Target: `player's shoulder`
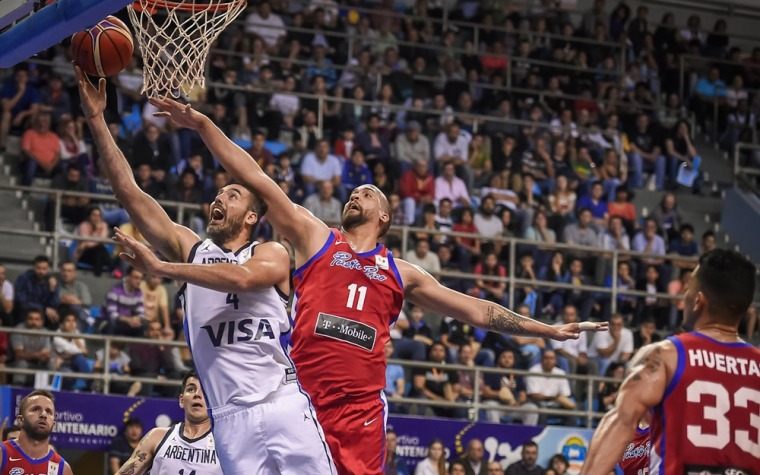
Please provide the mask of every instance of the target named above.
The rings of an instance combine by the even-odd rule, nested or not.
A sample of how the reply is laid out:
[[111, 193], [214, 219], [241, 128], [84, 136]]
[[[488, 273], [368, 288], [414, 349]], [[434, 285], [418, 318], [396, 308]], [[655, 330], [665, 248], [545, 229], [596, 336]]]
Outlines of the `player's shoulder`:
[[254, 246], [254, 256], [260, 259], [273, 260], [285, 260], [290, 261], [290, 255], [287, 249], [281, 243], [274, 241], [267, 241], [267, 242], [256, 244]]
[[172, 425], [168, 427], [157, 427], [150, 430], [143, 438], [139, 444], [145, 450], [152, 454], [154, 454], [160, 444], [169, 434], [175, 427], [177, 425]]

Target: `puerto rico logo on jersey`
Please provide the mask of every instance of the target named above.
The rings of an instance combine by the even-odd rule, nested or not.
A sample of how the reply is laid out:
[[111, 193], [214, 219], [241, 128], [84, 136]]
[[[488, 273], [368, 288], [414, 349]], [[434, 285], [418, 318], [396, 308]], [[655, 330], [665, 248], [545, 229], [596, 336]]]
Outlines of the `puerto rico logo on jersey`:
[[630, 443], [627, 447], [622, 460], [624, 461], [629, 459], [646, 457], [650, 452], [651, 442], [647, 440], [646, 444], [637, 446], [633, 443]]
[[[352, 260], [352, 254], [345, 251], [339, 251], [334, 253], [330, 266], [339, 266], [351, 270], [363, 271], [364, 273], [370, 280], [385, 281], [387, 277], [379, 273], [379, 265], [373, 266], [362, 266], [358, 259], [354, 258]], [[388, 262], [386, 258], [385, 264], [387, 269]], [[379, 258], [383, 256], [375, 256]]]
[[380, 255], [376, 255], [375, 258], [375, 263], [378, 268], [383, 270], [387, 270], [389, 269], [389, 265], [387, 257]]
[[59, 471], [59, 463], [53, 462], [49, 462], [48, 465], [48, 475], [57, 475]]

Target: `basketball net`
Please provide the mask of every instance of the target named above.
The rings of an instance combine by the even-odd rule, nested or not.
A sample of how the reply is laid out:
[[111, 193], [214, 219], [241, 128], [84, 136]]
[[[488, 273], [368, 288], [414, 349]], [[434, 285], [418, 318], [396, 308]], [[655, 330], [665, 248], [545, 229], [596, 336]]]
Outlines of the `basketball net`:
[[182, 93], [189, 94], [192, 90], [205, 87], [205, 65], [210, 48], [219, 35], [241, 12], [246, 6], [246, 0], [204, 0], [200, 2], [189, 0], [164, 1], [160, 0], [137, 0], [127, 8], [143, 60], [143, 76], [144, 80], [141, 92], [152, 98], [178, 97]]

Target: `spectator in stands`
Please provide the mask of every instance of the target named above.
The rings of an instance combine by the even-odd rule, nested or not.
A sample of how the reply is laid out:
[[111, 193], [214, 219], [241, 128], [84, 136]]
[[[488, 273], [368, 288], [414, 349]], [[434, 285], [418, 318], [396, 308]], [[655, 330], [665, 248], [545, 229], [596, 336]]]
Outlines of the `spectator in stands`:
[[128, 460], [133, 453], [141, 439], [143, 434], [143, 426], [141, 421], [136, 418], [131, 418], [126, 421], [122, 435], [115, 437], [108, 451], [109, 459], [109, 465], [110, 475], [115, 475], [123, 464]]
[[[439, 368], [415, 368], [412, 370], [413, 384], [413, 390], [416, 397], [436, 401], [455, 401], [457, 396], [454, 390], [454, 385], [458, 384], [457, 372]], [[441, 365], [445, 364], [446, 358], [446, 347], [441, 342], [435, 342], [430, 349], [428, 357], [429, 362]], [[431, 407], [434, 414], [440, 417], [453, 417], [453, 410], [449, 408], [439, 407]]]
[[478, 233], [479, 234], [485, 237], [492, 237], [501, 236], [504, 230], [501, 218], [495, 213], [496, 209], [496, 203], [494, 197], [490, 195], [487, 195], [482, 198], [478, 213], [474, 217], [473, 222]]
[[406, 458], [397, 454], [397, 434], [390, 428], [386, 430], [386, 440], [385, 445], [386, 449], [385, 458], [385, 474], [394, 475], [410, 475], [412, 473], [408, 467]]
[[[205, 189], [206, 185], [211, 179], [207, 175], [207, 170], [213, 169], [213, 164], [204, 164], [204, 158], [201, 152], [194, 152], [186, 158], [179, 161], [176, 168], [176, 173], [181, 177], [186, 169], [194, 172], [196, 176], [199, 185], [202, 190]], [[270, 163], [264, 163], [264, 159], [262, 159], [262, 168], [272, 164]]]
[[527, 251], [520, 256], [519, 265], [517, 269], [517, 278], [532, 281], [528, 284], [517, 284], [517, 300], [528, 307], [528, 316], [537, 316], [543, 307], [543, 303], [540, 300], [541, 296], [538, 290], [538, 285], [537, 281], [538, 269], [535, 263], [534, 253]]
[[137, 169], [142, 164], [149, 164], [152, 169], [152, 176], [159, 183], [164, 183], [169, 184], [167, 177], [171, 167], [174, 163], [170, 140], [168, 135], [164, 133], [154, 124], [146, 124], [142, 132], [138, 133], [133, 142], [130, 164], [133, 169]]
[[[483, 377], [482, 400], [488, 405], [504, 405], [510, 407], [534, 408], [538, 406], [528, 400], [523, 376], [511, 374], [486, 373]], [[538, 413], [512, 412], [493, 409], [487, 409], [486, 414], [487, 420], [492, 423], [500, 423], [502, 417], [507, 417], [512, 420], [520, 420], [526, 425], [535, 425], [538, 421]], [[515, 370], [515, 354], [513, 350], [508, 349], [501, 352], [497, 360], [496, 368], [504, 370]]]
[[[58, 331], [62, 335], [53, 337], [52, 345], [55, 357], [55, 368], [60, 371], [71, 371], [81, 373], [91, 373], [93, 366], [87, 356], [87, 349], [85, 341], [79, 337], [79, 333], [77, 329], [79, 318], [76, 312], [72, 310], [62, 312], [61, 325]], [[68, 390], [75, 389], [85, 389], [89, 386], [88, 381], [67, 378], [63, 380], [62, 388]]]
[[464, 467], [466, 475], [488, 475], [487, 460], [484, 460], [485, 453], [482, 441], [476, 438], [473, 438], [468, 442], [466, 451], [460, 459], [459, 461]]
[[404, 172], [399, 183], [399, 192], [402, 199], [404, 214], [407, 221], [403, 224], [411, 225], [424, 206], [435, 202], [435, 181], [429, 170], [429, 162], [425, 160], [415, 159], [412, 168]]
[[426, 240], [419, 240], [415, 245], [414, 250], [408, 250], [404, 256], [405, 260], [413, 265], [417, 265], [434, 276], [437, 276], [440, 272], [440, 261], [436, 253], [430, 251], [430, 243]]
[[[301, 163], [301, 176], [304, 183], [305, 191], [307, 196], [313, 194], [316, 190], [316, 183], [320, 181], [331, 181], [336, 187], [340, 187], [342, 171], [342, 165], [340, 159], [330, 153], [328, 140], [319, 140], [317, 144], [314, 152], [310, 152], [305, 155]], [[338, 188], [338, 193], [342, 199], [344, 195], [342, 188]]]
[[630, 194], [625, 186], [621, 185], [616, 188], [614, 201], [610, 201], [608, 204], [608, 211], [610, 220], [615, 217], [617, 217], [621, 219], [627, 233], [629, 234], [638, 227], [638, 223], [636, 209], [634, 205], [630, 200]]
[[610, 378], [614, 378], [619, 381], [613, 382], [600, 382], [598, 389], [598, 410], [605, 412], [611, 410], [614, 406], [618, 395], [625, 370], [625, 363], [615, 361], [610, 364], [605, 373], [604, 376]]
[[64, 173], [70, 165], [76, 164], [85, 176], [89, 174], [90, 159], [86, 144], [83, 139], [82, 126], [70, 118], [63, 118], [58, 125], [58, 134], [60, 145], [60, 162]]
[[287, 34], [283, 20], [280, 16], [272, 12], [272, 8], [269, 0], [264, 0], [259, 2], [257, 11], [249, 14], [245, 20], [245, 33], [252, 34], [264, 41], [267, 51], [271, 54], [276, 54]]
[[450, 161], [442, 165], [442, 171], [440, 176], [435, 179], [435, 200], [439, 203], [442, 199], [447, 198], [458, 207], [470, 205], [470, 197], [467, 186], [463, 180], [456, 175], [455, 170], [455, 164]]
[[633, 171], [633, 180], [632, 185], [636, 188], [642, 188], [644, 184], [643, 177], [645, 172], [654, 172], [655, 178], [655, 186], [658, 191], [664, 190], [666, 174], [666, 159], [662, 153], [658, 138], [656, 134], [654, 125], [650, 124], [649, 116], [645, 113], [640, 113], [637, 119], [635, 130], [630, 134], [629, 139], [631, 150], [629, 154], [629, 159], [632, 165]]
[[[530, 440], [522, 444], [521, 460], [513, 463], [505, 470], [505, 475], [543, 475], [543, 468], [537, 464], [538, 456], [538, 446], [536, 442]], [[597, 0], [597, 3], [601, 2], [603, 6], [603, 0]]]
[[[694, 239], [694, 230], [693, 226], [687, 223], [683, 223], [679, 229], [680, 239], [671, 240], [668, 248], [670, 253], [674, 253], [683, 256], [694, 257], [698, 255], [699, 253], [698, 245]], [[673, 261], [680, 268], [692, 269], [696, 266], [696, 262], [689, 262]]]
[[757, 117], [754, 111], [749, 107], [749, 103], [747, 99], [739, 99], [735, 110], [731, 110], [726, 117], [726, 126], [719, 139], [719, 143], [724, 151], [732, 152], [737, 142], [752, 142], [752, 135], [757, 123]]
[[318, 183], [319, 191], [310, 195], [305, 199], [303, 204], [305, 208], [312, 212], [315, 216], [327, 223], [336, 223], [340, 222], [342, 211], [342, 206], [340, 201], [334, 197], [334, 187], [333, 182], [325, 180]]
[[[0, 263], [0, 326], [13, 326], [14, 293], [14, 287], [12, 282], [6, 278], [6, 266]], [[1, 350], [0, 355], [4, 354]]]
[[66, 262], [61, 265], [59, 291], [59, 300], [61, 305], [76, 313], [78, 318], [77, 325], [79, 330], [83, 332], [93, 323], [90, 320], [90, 307], [92, 304], [92, 298], [89, 288], [86, 283], [77, 279], [77, 271], [74, 262]]
[[487, 474], [490, 475], [505, 475], [505, 473], [501, 466], [500, 462], [496, 461], [492, 461], [487, 464], [488, 469]]
[[422, 307], [412, 306], [409, 311], [411, 319], [408, 322], [408, 328], [404, 329], [402, 334], [404, 338], [424, 344], [426, 353], [434, 343], [432, 331], [425, 321], [423, 320], [424, 314]]
[[427, 449], [427, 456], [417, 464], [414, 475], [446, 475], [449, 466], [445, 456], [445, 449], [443, 444], [440, 439], [434, 439], [429, 445]]
[[[130, 345], [129, 353], [131, 361], [130, 366], [132, 375], [136, 377], [156, 378], [160, 380], [173, 379], [179, 379], [179, 374], [176, 368], [171, 347], [160, 345], [138, 343]], [[153, 340], [164, 340], [169, 341], [174, 332], [162, 333], [161, 323], [156, 320], [145, 325], [144, 337]], [[165, 397], [171, 397], [177, 392], [178, 388], [163, 386], [159, 386], [155, 390], [155, 394]], [[150, 396], [154, 395], [154, 385], [149, 383], [143, 383], [139, 395]]]
[[34, 116], [32, 128], [26, 130], [23, 134], [21, 143], [22, 153], [23, 181], [24, 186], [30, 186], [40, 170], [42, 171], [45, 177], [52, 178], [60, 171], [61, 148], [58, 135], [51, 128], [51, 116], [47, 113], [40, 113]]
[[[386, 381], [385, 394], [391, 401], [389, 405], [389, 411], [393, 413], [403, 413], [406, 409], [393, 401], [396, 397], [405, 397], [405, 380], [404, 369], [401, 365], [395, 364], [388, 364], [386, 367]], [[394, 346], [392, 338], [386, 342], [384, 350], [386, 359], [392, 358], [394, 352]]]
[[[98, 206], [102, 212], [103, 218], [110, 226], [122, 226], [130, 221], [129, 216], [114, 198], [113, 190], [105, 175], [105, 167], [99, 167], [97, 176], [89, 178], [88, 191], [91, 193], [103, 195], [111, 199], [93, 200], [92, 204]], [[163, 179], [156, 181], [163, 182]]]
[[[41, 336], [13, 334], [10, 337], [10, 345], [13, 351], [14, 359], [11, 365], [19, 369], [31, 369], [43, 371], [55, 371], [55, 362], [52, 356], [50, 338], [46, 336]], [[31, 330], [43, 330], [43, 317], [40, 309], [30, 308], [26, 312], [25, 322], [17, 324], [15, 328]], [[13, 374], [12, 381], [14, 385], [23, 386], [30, 386], [33, 378], [24, 374]]]
[[[437, 251], [442, 271], [461, 272], [462, 270], [459, 263], [453, 259], [453, 254], [451, 246], [448, 244], [444, 244], [439, 246]], [[447, 288], [461, 292], [466, 292], [467, 286], [464, 279], [456, 277], [448, 277], [443, 275], [439, 277], [439, 282]]]
[[70, 117], [72, 113], [71, 101], [71, 97], [69, 93], [64, 87], [63, 81], [60, 76], [53, 74], [49, 78], [46, 86], [40, 90], [40, 101], [38, 107], [40, 112], [46, 112], [51, 114], [54, 123], [58, 123], [65, 117]]
[[637, 324], [641, 318], [645, 318], [652, 317], [657, 321], [660, 328], [667, 327], [668, 314], [669, 306], [667, 300], [655, 296], [656, 293], [666, 293], [666, 288], [660, 276], [657, 266], [649, 265], [646, 269], [644, 278], [639, 280], [636, 289], [643, 292], [646, 292], [647, 296], [640, 297], [638, 307], [633, 323]]
[[[562, 251], [557, 250], [552, 253], [550, 262], [541, 267], [538, 273], [538, 280], [547, 282], [566, 283], [570, 283], [570, 274], [565, 265], [565, 259]], [[541, 313], [546, 317], [554, 317], [557, 313], [564, 305], [564, 297], [567, 289], [559, 289], [549, 286], [542, 290], [542, 302], [544, 306]]]
[[588, 208], [581, 208], [578, 213], [578, 222], [567, 225], [564, 229], [564, 234], [563, 239], [565, 243], [578, 246], [588, 246], [592, 247], [597, 245], [598, 239], [598, 235], [593, 226], [593, 216], [592, 211]]
[[272, 95], [269, 102], [269, 108], [274, 112], [278, 113], [281, 117], [280, 121], [288, 128], [294, 128], [294, 119], [300, 110], [300, 98], [292, 93], [296, 90], [296, 80], [294, 76], [289, 75], [284, 78], [281, 89]]
[[552, 244], [556, 242], [556, 232], [548, 226], [548, 220], [545, 211], [539, 209], [533, 216], [533, 221], [531, 226], [527, 228], [524, 237], [525, 239], [541, 243], [545, 243]]
[[[87, 216], [87, 209], [90, 199], [86, 197], [75, 196], [62, 194], [61, 198], [60, 217], [64, 223], [68, 223], [74, 225], [80, 224]], [[51, 188], [58, 190], [84, 193], [88, 192], [87, 181], [78, 165], [72, 163], [64, 173], [56, 176], [52, 181]], [[45, 213], [45, 217], [47, 229], [51, 231], [55, 228], [55, 197], [50, 197], [46, 204]]]
[[162, 282], [162, 278], [154, 275], [145, 275], [144, 279], [140, 284], [140, 289], [143, 295], [144, 313], [146, 322], [150, 322], [157, 321], [161, 324], [164, 331], [171, 328], [169, 318], [168, 295], [166, 287]]
[[[163, 200], [167, 198], [167, 192], [166, 183], [157, 182], [153, 176], [153, 170], [150, 164], [144, 163], [137, 167], [135, 175], [135, 179], [141, 190], [157, 200]], [[206, 201], [213, 201], [213, 197], [211, 200], [203, 200]], [[216, 194], [216, 190], [214, 190], [214, 195]]]
[[[533, 366], [528, 370], [535, 375], [526, 377], [526, 385], [529, 398], [540, 407], [545, 408], [556, 408], [573, 409], [577, 406], [573, 400], [569, 382], [567, 379], [559, 378], [547, 378], [541, 374], [553, 374], [564, 375], [566, 372], [556, 366], [556, 353], [551, 349], [544, 349], [540, 363]], [[539, 425], [545, 424], [548, 418], [546, 415], [539, 415]]]
[[[72, 260], [76, 263], [82, 263], [91, 266], [96, 277], [100, 276], [104, 270], [110, 271], [112, 267], [112, 257], [102, 242], [90, 240], [79, 240], [73, 255]], [[87, 238], [108, 239], [109, 235], [109, 225], [103, 220], [101, 210], [96, 207], [91, 207], [88, 212], [87, 218], [79, 224], [76, 230], [77, 236], [83, 239]]]
[[[563, 342], [552, 341], [551, 346], [555, 351], [557, 355], [557, 366], [569, 374], [589, 374], [594, 375], [598, 374], [598, 369], [596, 361], [588, 359], [588, 342], [585, 335], [581, 335], [577, 340], [567, 340]], [[575, 306], [571, 305], [566, 305], [562, 311], [558, 325], [574, 323], [578, 321], [578, 312]], [[574, 394], [576, 394], [580, 400], [585, 399], [585, 394], [587, 388], [584, 381], [576, 381]]]
[[641, 262], [650, 265], [661, 266], [666, 261], [661, 257], [666, 254], [665, 241], [657, 232], [657, 223], [654, 218], [650, 217], [645, 220], [642, 231], [636, 234], [632, 242], [632, 250], [643, 253], [653, 257], [647, 257], [641, 258]]
[[[630, 239], [625, 227], [623, 218], [620, 216], [611, 216], [609, 223], [609, 228], [599, 235], [598, 248], [605, 250], [630, 251]], [[619, 255], [618, 260], [627, 260], [628, 256], [624, 255]]]
[[431, 156], [431, 152], [430, 143], [427, 137], [421, 133], [421, 126], [419, 122], [413, 120], [408, 122], [404, 133], [397, 136], [395, 142], [395, 156], [400, 163], [403, 170], [415, 166], [416, 161], [422, 161], [429, 167]]
[[[476, 278], [474, 282], [475, 286], [470, 292], [475, 297], [492, 301], [501, 305], [507, 305], [507, 288], [506, 281], [484, 280], [481, 278]], [[497, 254], [494, 252], [488, 252], [481, 261], [475, 267], [473, 272], [477, 276], [484, 276], [506, 278], [506, 268], [498, 262]]]
[[[21, 427], [14, 424], [7, 427], [3, 427], [2, 432], [2, 442], [9, 440], [17, 440], [22, 430]], [[7, 417], [4, 421], [7, 421]]]
[[[201, 205], [203, 202], [203, 188], [198, 176], [191, 168], [186, 168], [181, 174], [178, 182], [168, 190], [168, 200], [195, 205]], [[200, 236], [205, 236], [205, 232], [206, 222], [203, 218], [200, 210], [185, 210], [184, 225], [188, 227]]]
[[35, 116], [39, 107], [39, 95], [37, 89], [29, 83], [29, 72], [25, 69], [19, 68], [16, 71], [12, 80], [7, 81], [2, 90], [0, 97], [2, 104], [3, 115], [0, 124], [0, 149], [5, 149], [7, 142], [8, 135], [12, 128], [23, 128], [23, 124], [30, 118]]
[[724, 104], [726, 96], [726, 84], [720, 77], [720, 69], [716, 64], [709, 69], [707, 76], [703, 76], [698, 79], [694, 87], [694, 95], [693, 108], [696, 115], [698, 124], [704, 129], [707, 121], [712, 122], [714, 108]]
[[[692, 140], [689, 126], [687, 120], [682, 119], [675, 124], [671, 137], [665, 138], [665, 149], [668, 156], [669, 173], [671, 182], [671, 188], [677, 187], [676, 179], [678, 175], [681, 164], [685, 164], [690, 169], [692, 169], [696, 160], [701, 160]], [[698, 177], [694, 180], [692, 188], [694, 192], [699, 192], [702, 180]]]
[[600, 182], [594, 182], [591, 187], [591, 191], [589, 195], [583, 196], [578, 200], [578, 208], [582, 210], [587, 208], [591, 211], [593, 219], [593, 226], [597, 233], [599, 233], [606, 229], [609, 216], [607, 203], [604, 198], [604, 193], [603, 184]]
[[342, 186], [345, 191], [344, 196], [348, 196], [357, 187], [364, 184], [373, 184], [372, 174], [365, 161], [364, 153], [359, 149], [354, 149], [350, 156], [350, 160], [346, 160], [343, 165], [342, 178]]
[[671, 281], [668, 285], [668, 294], [674, 297], [670, 302], [670, 310], [668, 324], [668, 328], [673, 329], [682, 321], [685, 303], [682, 297], [685, 295], [685, 292], [692, 275], [692, 271], [688, 269], [681, 269], [680, 271], [679, 278]]
[[716, 248], [716, 238], [715, 234], [712, 230], [708, 230], [703, 233], [702, 238], [700, 249], [701, 254], [708, 252], [711, 250]]
[[114, 285], [106, 295], [105, 316], [108, 322], [110, 333], [117, 335], [138, 337], [143, 335], [145, 326], [145, 312], [143, 300], [143, 294], [139, 287], [144, 275], [136, 269], [130, 268], [121, 282]]
[[669, 242], [678, 236], [678, 231], [681, 226], [681, 216], [677, 204], [675, 195], [669, 192], [664, 194], [658, 206], [652, 212], [651, 216], [655, 221], [658, 229], [661, 229]]
[[[128, 375], [131, 373], [130, 364], [131, 361], [129, 356], [124, 350], [124, 343], [114, 341], [110, 343], [109, 358], [109, 372], [113, 374], [124, 375]], [[111, 381], [109, 384], [109, 393], [124, 394], [131, 396], [135, 396], [141, 389], [141, 383], [137, 382], [131, 383], [119, 381]], [[96, 351], [96, 360], [94, 366], [94, 371], [104, 373], [105, 357], [104, 349], [101, 348]], [[93, 391], [98, 392], [102, 391], [102, 381], [97, 380], [93, 382]]]
[[471, 170], [467, 167], [469, 146], [472, 139], [469, 133], [462, 131], [458, 123], [453, 122], [447, 126], [445, 132], [441, 132], [435, 137], [433, 152], [435, 161], [438, 165], [439, 169], [443, 169], [445, 175], [445, 165], [450, 163], [454, 165], [457, 176], [463, 179], [468, 189], [473, 187], [473, 175]]
[[661, 336], [656, 331], [656, 322], [654, 318], [650, 317], [645, 317], [641, 322], [638, 330], [633, 334], [634, 346], [634, 353], [644, 346], [661, 341]]
[[602, 333], [595, 335], [589, 348], [589, 357], [596, 358], [599, 364], [599, 375], [605, 374], [610, 364], [615, 361], [619, 361], [624, 363], [628, 362], [633, 354], [634, 346], [632, 331], [624, 326], [624, 318], [619, 314], [614, 314], [610, 320], [610, 328], [609, 332]]
[[468, 156], [467, 165], [473, 176], [473, 186], [481, 187], [486, 184], [493, 170], [493, 166], [491, 158], [491, 141], [489, 137], [481, 133], [477, 133], [472, 139], [468, 148]]
[[15, 283], [15, 299], [14, 308], [16, 317], [14, 321], [19, 322], [27, 318], [28, 310], [35, 309], [42, 312], [46, 327], [51, 328], [57, 327], [59, 319], [57, 308], [59, 304], [59, 293], [58, 282], [50, 273], [50, 260], [47, 256], [41, 255], [34, 258], [31, 269], [18, 276]]
[[357, 147], [363, 151], [369, 163], [381, 162], [385, 164], [389, 164], [391, 158], [390, 145], [381, 128], [381, 122], [380, 117], [376, 114], [371, 114], [367, 121], [367, 128], [357, 136]]
[[576, 192], [569, 188], [569, 181], [566, 175], [558, 175], [554, 192], [550, 194], [548, 198], [551, 215], [550, 221], [551, 227], [555, 232], [564, 229], [565, 225], [575, 220], [575, 213], [577, 197]]
[[[460, 345], [455, 364], [470, 368], [470, 370], [457, 370], [457, 378], [458, 382], [453, 387], [456, 396], [456, 400], [460, 402], [473, 402], [475, 395], [475, 382], [474, 384], [475, 373], [473, 369], [475, 366], [475, 352], [472, 345], [468, 343]], [[453, 417], [467, 419], [467, 411], [460, 408], [452, 409]], [[482, 394], [482, 383], [480, 390]]]

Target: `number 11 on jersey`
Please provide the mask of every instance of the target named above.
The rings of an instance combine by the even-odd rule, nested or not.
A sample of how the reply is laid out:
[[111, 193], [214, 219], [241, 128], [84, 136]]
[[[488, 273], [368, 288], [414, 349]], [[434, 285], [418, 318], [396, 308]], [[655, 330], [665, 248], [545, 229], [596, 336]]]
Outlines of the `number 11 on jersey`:
[[[354, 308], [359, 311], [363, 310], [366, 295], [367, 287], [365, 286], [358, 287], [357, 283], [353, 283], [348, 286], [349, 293], [346, 305], [349, 308]], [[358, 299], [355, 297], [358, 292]], [[356, 299], [356, 306], [354, 305]]]

